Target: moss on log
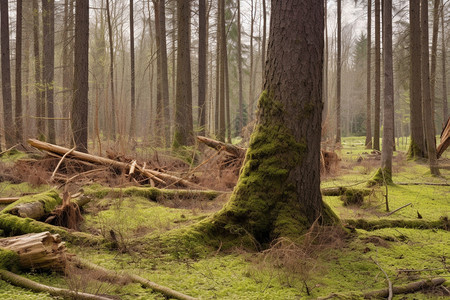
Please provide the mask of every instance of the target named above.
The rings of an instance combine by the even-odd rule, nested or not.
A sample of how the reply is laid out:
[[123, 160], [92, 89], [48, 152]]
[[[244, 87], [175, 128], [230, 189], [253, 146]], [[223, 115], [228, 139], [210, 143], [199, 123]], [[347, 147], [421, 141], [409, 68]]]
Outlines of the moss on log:
[[24, 217], [28, 217], [34, 219], [39, 219], [49, 213], [59, 205], [62, 203], [62, 200], [56, 190], [51, 190], [46, 192], [22, 197], [18, 200], [10, 204], [3, 209], [2, 213], [8, 213], [19, 216]]
[[356, 228], [361, 229], [368, 231], [371, 231], [384, 228], [394, 228], [396, 227], [401, 228], [424, 229], [437, 229], [450, 230], [450, 223], [448, 218], [443, 217], [439, 220], [434, 221], [418, 220], [392, 220], [386, 219], [376, 220], [354, 219], [350, 219], [342, 220], [343, 223]]
[[41, 232], [48, 231], [55, 234], [59, 234], [63, 239], [73, 244], [81, 244], [96, 245], [106, 242], [103, 238], [91, 235], [86, 233], [80, 232], [70, 232], [61, 227], [51, 225], [46, 223], [40, 222], [30, 218], [23, 218], [16, 216], [8, 214], [0, 214], [0, 228], [4, 231], [5, 235], [14, 235], [32, 233], [37, 233]]
[[2, 269], [13, 270], [18, 269], [19, 263], [19, 256], [16, 252], [6, 249], [0, 248], [0, 269]]
[[98, 185], [93, 185], [88, 187], [84, 188], [84, 194], [98, 198], [103, 198], [108, 196], [113, 197], [120, 197], [125, 196], [130, 197], [134, 196], [141, 197], [157, 202], [163, 199], [170, 199], [179, 198], [184, 199], [209, 200], [213, 200], [224, 193], [223, 192], [210, 190], [181, 190], [161, 189], [153, 187], [138, 187], [116, 188], [105, 187]]

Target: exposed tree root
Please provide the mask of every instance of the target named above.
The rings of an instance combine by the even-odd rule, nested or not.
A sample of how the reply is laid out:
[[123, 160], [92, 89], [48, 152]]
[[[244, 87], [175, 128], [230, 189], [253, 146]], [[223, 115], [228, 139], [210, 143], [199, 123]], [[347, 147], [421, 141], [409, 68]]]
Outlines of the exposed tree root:
[[192, 300], [197, 299], [184, 294], [153, 282], [134, 274], [128, 274], [124, 272], [118, 273], [104, 268], [79, 258], [73, 258], [72, 261], [74, 261], [76, 265], [80, 267], [97, 271], [103, 273], [108, 276], [112, 280], [117, 280], [121, 278], [124, 278], [140, 284], [164, 295], [167, 297], [183, 300]]
[[98, 300], [109, 300], [114, 298], [111, 297], [96, 295], [65, 289], [44, 285], [23, 277], [13, 273], [6, 270], [0, 270], [0, 278], [14, 285], [32, 290], [36, 292], [46, 292], [54, 296], [59, 296], [64, 298], [75, 299]]
[[441, 219], [436, 221], [416, 220], [390, 220], [386, 219], [376, 220], [354, 219], [350, 219], [342, 220], [343, 223], [356, 228], [365, 230], [370, 231], [385, 228], [393, 228], [398, 227], [402, 228], [423, 229], [437, 229], [450, 230], [450, 224], [448, 218], [442, 217]]

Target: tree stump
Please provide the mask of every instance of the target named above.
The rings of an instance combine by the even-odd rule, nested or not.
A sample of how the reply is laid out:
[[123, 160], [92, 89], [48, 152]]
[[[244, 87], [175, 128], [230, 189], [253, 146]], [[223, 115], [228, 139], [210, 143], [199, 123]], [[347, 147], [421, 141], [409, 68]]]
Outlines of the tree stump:
[[65, 268], [66, 260], [66, 248], [64, 243], [58, 234], [52, 234], [47, 231], [45, 232], [28, 234], [24, 235], [0, 239], [0, 248], [1, 248], [13, 251], [19, 255], [19, 266], [24, 269], [40, 269], [61, 271]]

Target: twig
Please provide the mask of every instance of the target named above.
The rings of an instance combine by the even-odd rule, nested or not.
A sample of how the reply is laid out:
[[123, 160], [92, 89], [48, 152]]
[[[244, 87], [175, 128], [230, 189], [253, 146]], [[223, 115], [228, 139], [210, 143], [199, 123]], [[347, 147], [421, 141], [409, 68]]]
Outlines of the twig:
[[54, 170], [50, 178], [50, 181], [52, 181], [55, 175], [61, 164], [67, 155], [68, 155], [73, 152], [76, 148], [75, 147], [71, 149], [64, 154], [61, 158]]
[[388, 286], [389, 290], [388, 300], [392, 300], [393, 294], [392, 282], [390, 280], [387, 274], [377, 261], [371, 257], [370, 258], [379, 268], [384, 274], [388, 282]]
[[448, 183], [437, 183], [417, 182], [399, 182], [394, 184], [399, 185], [421, 185], [438, 186], [450, 186], [450, 184]]
[[9, 204], [14, 202], [18, 200], [21, 197], [6, 197], [4, 198], [0, 198], [0, 204]]
[[0, 156], [1, 156], [6, 153], [10, 151], [16, 147], [20, 145], [21, 144], [17, 144], [13, 146], [2, 152], [0, 152]]
[[410, 205], [412, 205], [412, 203], [408, 203], [408, 204], [402, 206], [394, 210], [393, 211], [386, 214], [385, 215], [385, 216], [389, 216], [402, 209]]

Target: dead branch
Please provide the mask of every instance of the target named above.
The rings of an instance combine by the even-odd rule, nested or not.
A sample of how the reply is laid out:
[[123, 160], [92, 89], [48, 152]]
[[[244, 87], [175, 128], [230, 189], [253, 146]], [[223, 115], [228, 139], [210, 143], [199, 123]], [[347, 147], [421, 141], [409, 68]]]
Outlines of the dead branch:
[[[393, 287], [392, 294], [403, 294], [412, 293], [418, 291], [422, 289], [426, 289], [441, 285], [447, 280], [443, 278], [436, 278], [429, 280], [422, 280], [410, 283], [406, 285]], [[363, 294], [366, 299], [380, 298], [384, 298], [388, 297], [389, 293], [389, 289], [381, 289], [383, 290], [378, 290], [370, 292]]]
[[67, 155], [68, 155], [73, 152], [76, 148], [77, 147], [74, 147], [64, 154], [58, 163], [53, 172], [50, 178], [50, 181], [52, 181], [55, 175], [61, 164]]
[[401, 182], [397, 183], [394, 184], [398, 185], [420, 185], [437, 186], [450, 186], [450, 184], [448, 183], [431, 183], [409, 182]]
[[224, 150], [226, 152], [231, 155], [235, 157], [244, 157], [247, 150], [247, 149], [241, 147], [226, 143], [215, 140], [201, 136], [197, 136], [197, 140], [218, 151]]
[[389, 216], [402, 209], [410, 205], [412, 205], [412, 203], [408, 203], [408, 204], [402, 206], [394, 210], [393, 211], [386, 214], [385, 215], [385, 216]]
[[111, 300], [113, 297], [108, 297], [97, 295], [90, 294], [76, 291], [65, 289], [44, 285], [23, 277], [13, 273], [6, 270], [0, 270], [0, 278], [14, 285], [35, 291], [36, 292], [46, 292], [52, 295], [70, 299], [103, 300]]
[[3, 197], [5, 198], [0, 198], [0, 204], [9, 204], [13, 203], [21, 198], [19, 197]]
[[388, 282], [388, 300], [392, 300], [393, 294], [393, 289], [392, 282], [390, 280], [388, 275], [387, 274], [377, 261], [372, 257], [369, 258], [379, 267], [379, 268], [383, 273], [385, 275], [386, 279]]

